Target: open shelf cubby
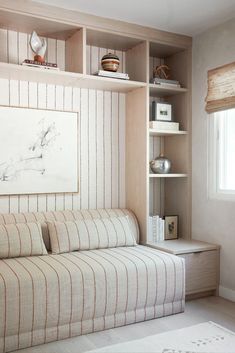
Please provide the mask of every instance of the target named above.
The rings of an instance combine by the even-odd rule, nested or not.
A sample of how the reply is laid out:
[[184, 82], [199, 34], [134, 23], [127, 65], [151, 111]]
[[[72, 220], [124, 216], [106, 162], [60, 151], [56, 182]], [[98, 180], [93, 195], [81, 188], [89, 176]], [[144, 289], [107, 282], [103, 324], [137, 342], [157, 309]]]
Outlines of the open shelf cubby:
[[91, 29], [86, 29], [86, 42], [87, 48], [86, 73], [91, 75], [93, 74], [102, 68], [100, 63], [103, 55], [110, 53], [115, 53], [119, 57], [120, 61], [118, 72], [123, 72], [128, 74], [131, 81], [147, 82], [147, 59], [146, 52], [147, 42], [141, 39], [125, 35], [121, 35], [103, 31]]

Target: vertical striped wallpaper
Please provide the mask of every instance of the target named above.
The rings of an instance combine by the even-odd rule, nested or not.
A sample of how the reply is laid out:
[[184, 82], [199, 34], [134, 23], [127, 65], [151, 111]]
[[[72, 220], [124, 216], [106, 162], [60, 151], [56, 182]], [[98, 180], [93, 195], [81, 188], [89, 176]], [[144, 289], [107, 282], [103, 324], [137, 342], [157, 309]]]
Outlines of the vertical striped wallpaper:
[[164, 64], [164, 59], [162, 59], [155, 57], [151, 57], [150, 55], [149, 62], [149, 75], [150, 79], [153, 78], [153, 71], [156, 67], [157, 66], [163, 64]]
[[[125, 207], [125, 94], [89, 89], [83, 89], [31, 82], [0, 79], [1, 92], [0, 97], [0, 105], [71, 111], [79, 112], [79, 123], [78, 138], [79, 158], [78, 162], [79, 172], [79, 192], [74, 194], [51, 194], [0, 196], [0, 213], [57, 210], [69, 209]], [[31, 58], [33, 54], [28, 44], [29, 36], [28, 34], [0, 29], [0, 61], [12, 63], [20, 63], [26, 58]], [[64, 70], [65, 58], [65, 44], [62, 40], [48, 39], [47, 61], [57, 62], [60, 68]], [[92, 47], [91, 63], [97, 62], [97, 68], [99, 59]]]

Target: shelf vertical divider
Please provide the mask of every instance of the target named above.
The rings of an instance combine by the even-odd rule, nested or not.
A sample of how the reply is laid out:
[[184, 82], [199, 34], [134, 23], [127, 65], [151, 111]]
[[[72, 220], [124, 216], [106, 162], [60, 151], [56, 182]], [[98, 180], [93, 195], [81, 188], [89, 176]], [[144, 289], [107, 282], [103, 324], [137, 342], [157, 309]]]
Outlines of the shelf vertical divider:
[[66, 48], [65, 53], [65, 63], [66, 71], [67, 71], [84, 74], [86, 73], [86, 28], [82, 28], [77, 31], [70, 37], [66, 40], [65, 47]]
[[[137, 217], [140, 228], [140, 243], [144, 245], [147, 241], [148, 199], [148, 185], [149, 181], [148, 174], [148, 140], [149, 136], [148, 132], [149, 106], [149, 91], [148, 86], [146, 86], [127, 93], [126, 98], [126, 206], [134, 211]], [[148, 62], [149, 44], [147, 40], [139, 45], [140, 55], [136, 59], [137, 61], [141, 60], [139, 76], [135, 76], [134, 79], [138, 79], [148, 83]]]
[[145, 87], [129, 92], [126, 97], [126, 207], [134, 212], [138, 220], [140, 228], [140, 243], [146, 243], [147, 237], [147, 227], [148, 197], [148, 185], [147, 174], [148, 158], [147, 154], [148, 150], [146, 141], [147, 123], [148, 106], [147, 102], [148, 96], [148, 89]]
[[143, 82], [148, 82], [147, 79], [148, 74], [147, 59], [146, 54], [148, 45], [148, 41], [144, 41], [139, 44], [126, 51], [126, 70], [129, 75], [131, 80]]

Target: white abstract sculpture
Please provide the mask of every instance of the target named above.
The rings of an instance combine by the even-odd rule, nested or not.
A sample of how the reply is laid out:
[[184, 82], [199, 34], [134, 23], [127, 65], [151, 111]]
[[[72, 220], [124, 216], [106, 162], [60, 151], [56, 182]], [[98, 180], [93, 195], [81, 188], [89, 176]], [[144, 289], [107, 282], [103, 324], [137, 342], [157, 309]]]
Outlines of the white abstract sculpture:
[[30, 41], [30, 45], [32, 50], [36, 55], [34, 56], [34, 60], [39, 62], [43, 62], [45, 61], [44, 58], [47, 47], [47, 43], [45, 39], [43, 38], [41, 39], [34, 30], [31, 35]]

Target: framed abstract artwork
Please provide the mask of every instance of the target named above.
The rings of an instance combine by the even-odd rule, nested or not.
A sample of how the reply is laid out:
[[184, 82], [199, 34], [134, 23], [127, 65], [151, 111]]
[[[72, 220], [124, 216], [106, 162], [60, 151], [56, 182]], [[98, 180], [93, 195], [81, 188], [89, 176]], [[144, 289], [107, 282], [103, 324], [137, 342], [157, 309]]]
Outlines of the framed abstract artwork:
[[0, 195], [19, 194], [57, 193], [78, 192], [78, 114], [73, 112], [69, 112], [23, 108], [1, 107], [0, 108]]

